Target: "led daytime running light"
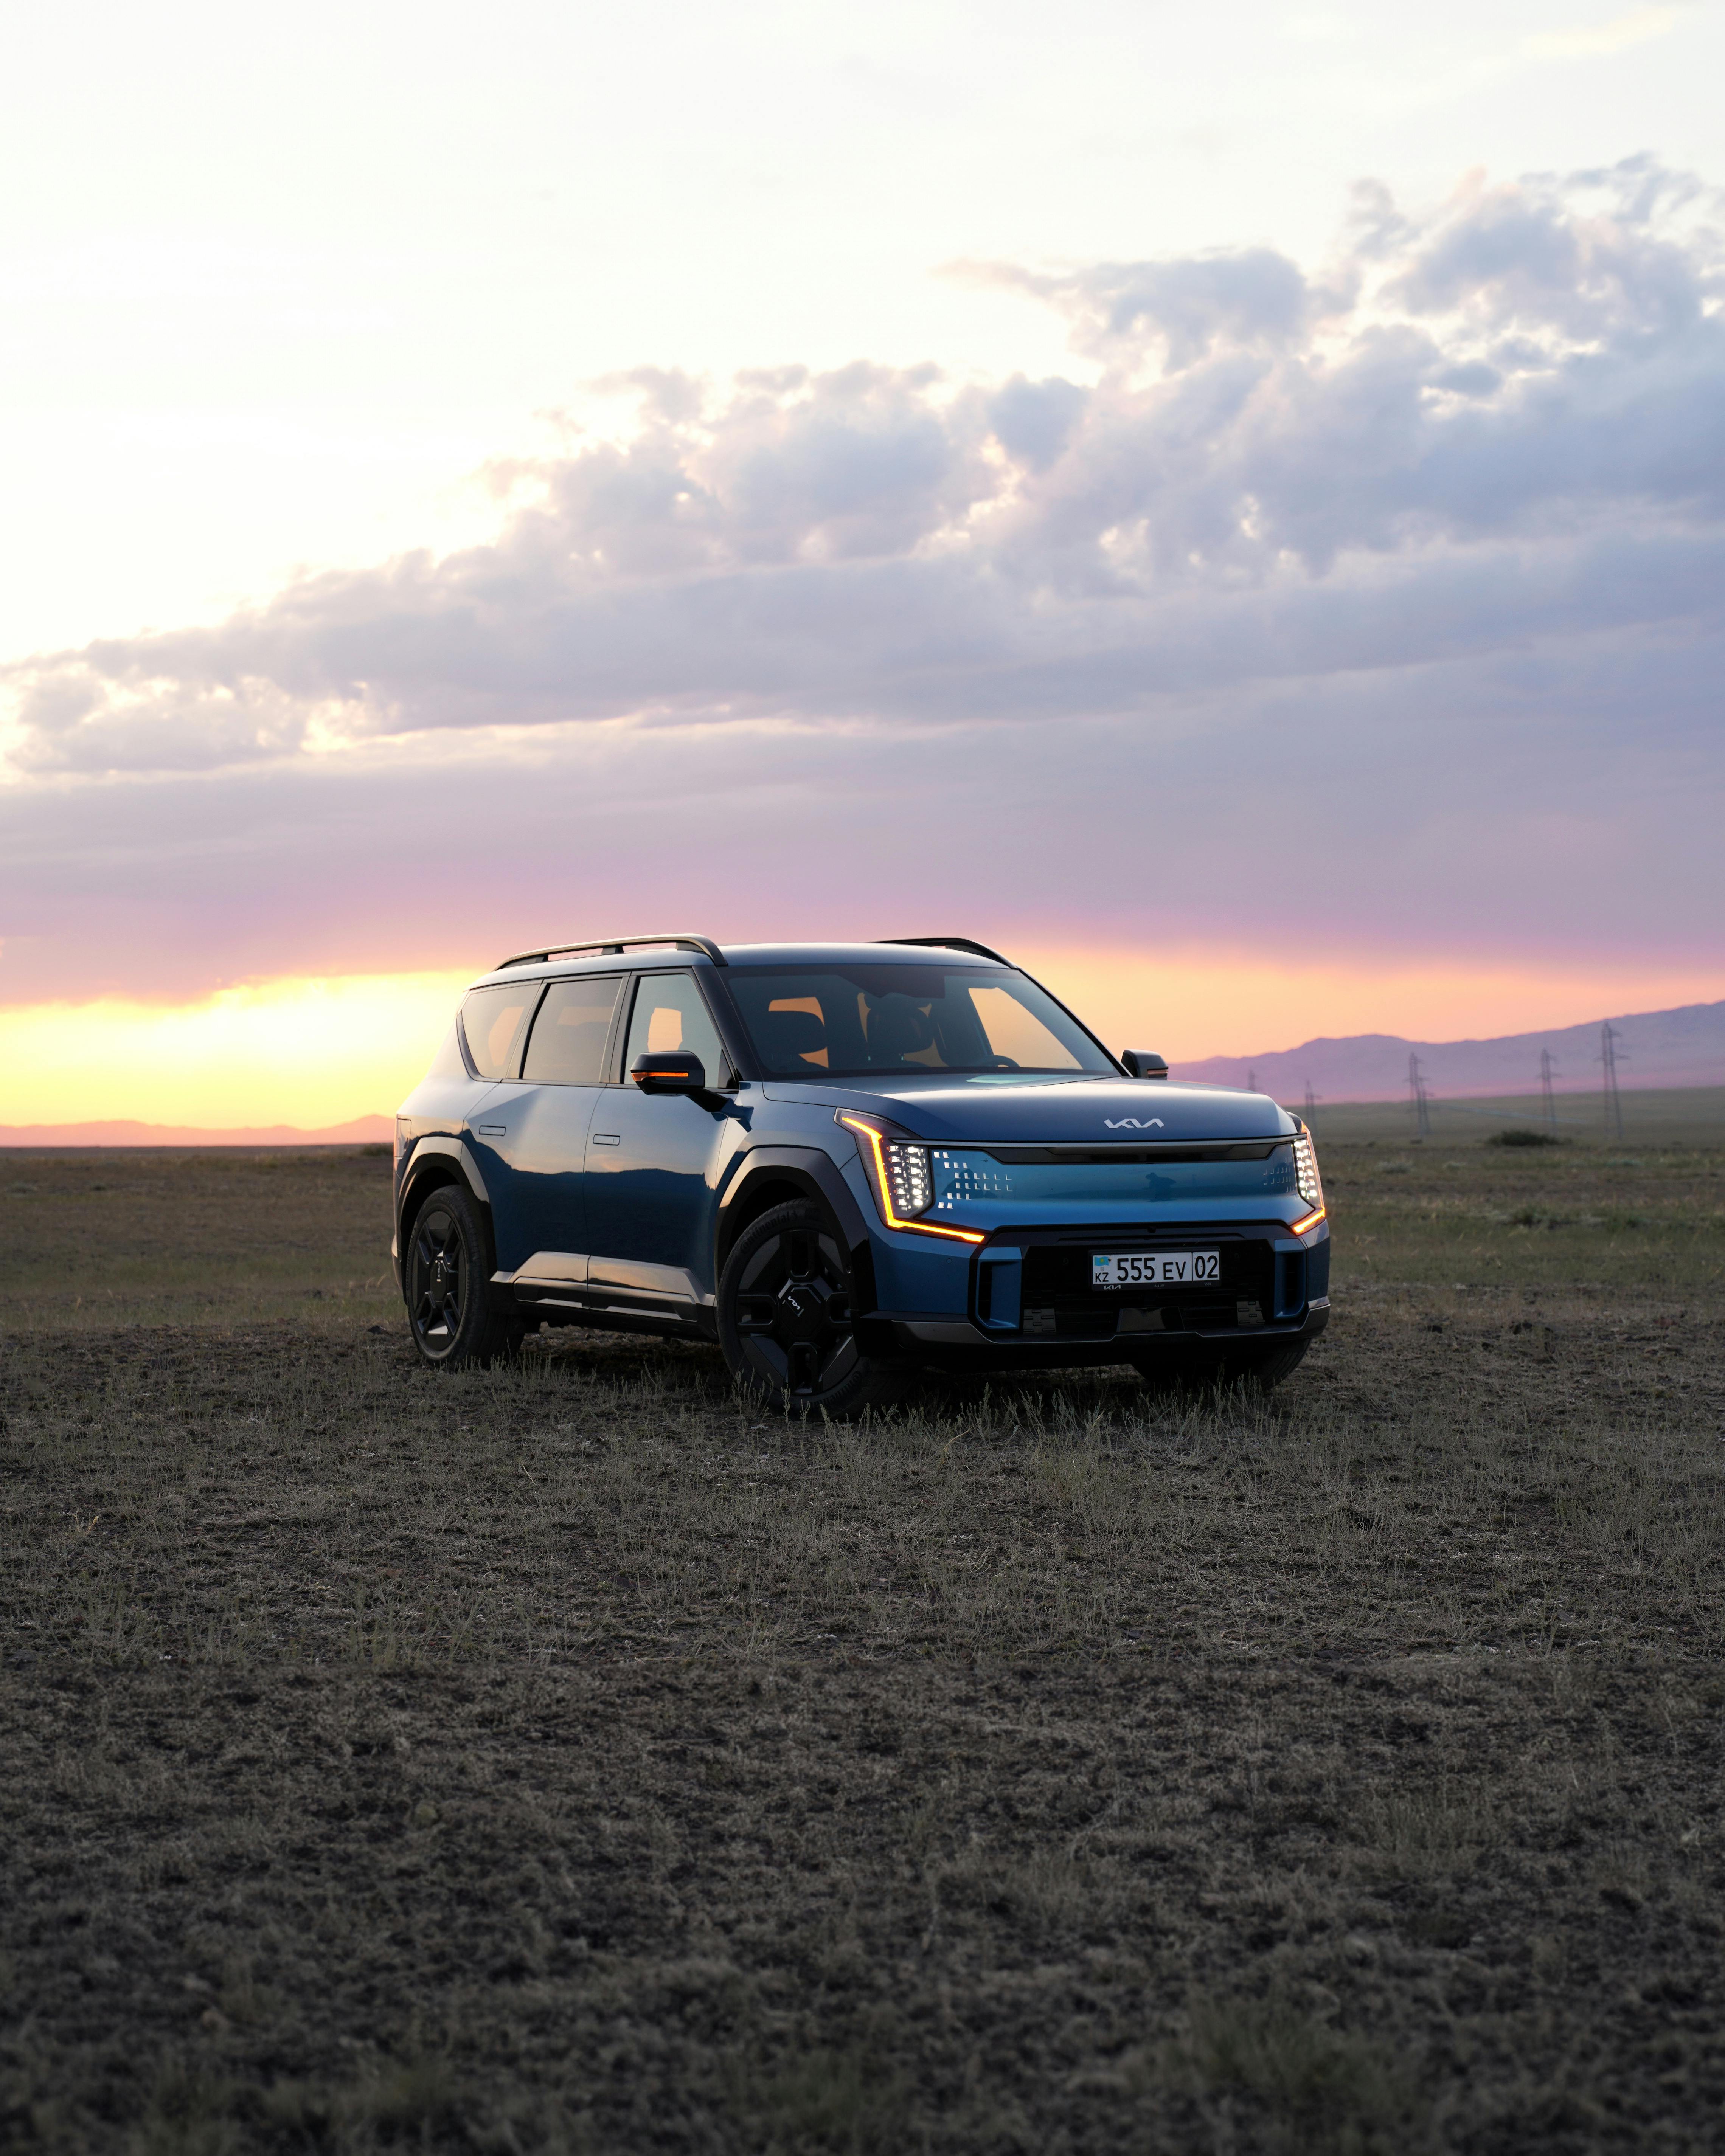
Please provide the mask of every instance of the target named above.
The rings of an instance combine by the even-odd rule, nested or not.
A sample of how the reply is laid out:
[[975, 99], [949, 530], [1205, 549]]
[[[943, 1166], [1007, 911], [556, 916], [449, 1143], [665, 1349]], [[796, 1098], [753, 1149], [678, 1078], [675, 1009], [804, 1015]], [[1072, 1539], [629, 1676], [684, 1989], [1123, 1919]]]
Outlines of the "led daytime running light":
[[872, 1160], [871, 1183], [884, 1220], [888, 1228], [932, 1235], [975, 1245], [986, 1240], [983, 1233], [937, 1225], [901, 1216], [895, 1202], [916, 1203], [918, 1172], [909, 1156], [920, 1155], [920, 1180], [924, 1205], [931, 1200], [933, 1188], [925, 1148], [894, 1145], [891, 1149], [894, 1158], [889, 1168], [886, 1145], [879, 1132], [861, 1118], [841, 1114], [837, 1119], [868, 1146], [865, 1160]]
[[1324, 1203], [1315, 1148], [1309, 1133], [1302, 1129], [1294, 1139], [1292, 1148], [1297, 1193], [1308, 1208], [1322, 1212]]
[[1291, 1224], [1289, 1232], [1295, 1235], [1301, 1235], [1311, 1230], [1325, 1221], [1327, 1218], [1327, 1209], [1321, 1204], [1317, 1209]]

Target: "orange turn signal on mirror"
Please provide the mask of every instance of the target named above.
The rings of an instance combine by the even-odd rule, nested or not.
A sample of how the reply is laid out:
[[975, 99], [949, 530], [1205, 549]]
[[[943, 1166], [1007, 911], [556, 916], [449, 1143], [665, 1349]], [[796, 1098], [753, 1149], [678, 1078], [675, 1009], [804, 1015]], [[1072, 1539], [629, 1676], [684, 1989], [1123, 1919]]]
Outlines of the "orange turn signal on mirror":
[[1295, 1235], [1303, 1235], [1325, 1221], [1327, 1218], [1327, 1208], [1322, 1205], [1304, 1217], [1291, 1224], [1288, 1232]]
[[880, 1133], [863, 1119], [842, 1113], [836, 1119], [855, 1134], [860, 1142], [866, 1142], [865, 1163], [873, 1168], [870, 1178], [884, 1223], [891, 1229], [959, 1241], [970, 1245], [979, 1245], [987, 1240], [983, 1233], [933, 1224], [917, 1219], [901, 1218], [894, 1208]]

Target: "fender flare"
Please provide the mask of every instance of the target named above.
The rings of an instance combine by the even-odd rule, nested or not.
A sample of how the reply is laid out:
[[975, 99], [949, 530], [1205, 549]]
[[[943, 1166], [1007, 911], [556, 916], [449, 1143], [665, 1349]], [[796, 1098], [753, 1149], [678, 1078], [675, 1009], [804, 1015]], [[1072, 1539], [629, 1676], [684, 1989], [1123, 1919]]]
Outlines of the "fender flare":
[[869, 1246], [869, 1229], [866, 1219], [832, 1156], [820, 1147], [768, 1146], [747, 1150], [720, 1199], [716, 1224], [714, 1278], [716, 1286], [735, 1238], [737, 1198], [752, 1181], [765, 1173], [795, 1184], [806, 1194], [822, 1202], [834, 1218], [849, 1250], [853, 1253]]
[[408, 1159], [397, 1209], [397, 1234], [401, 1237], [407, 1224], [408, 1202], [421, 1178], [418, 1163], [429, 1157], [447, 1157], [455, 1161], [473, 1197], [490, 1214], [489, 1194], [466, 1147], [457, 1137], [434, 1134], [417, 1140]]

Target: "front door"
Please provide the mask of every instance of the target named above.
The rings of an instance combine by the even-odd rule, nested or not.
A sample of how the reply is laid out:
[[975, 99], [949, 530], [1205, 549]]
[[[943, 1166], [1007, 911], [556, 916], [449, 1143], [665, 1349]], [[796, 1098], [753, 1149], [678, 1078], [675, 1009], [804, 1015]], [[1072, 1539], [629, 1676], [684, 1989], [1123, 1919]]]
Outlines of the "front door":
[[583, 1188], [591, 1286], [613, 1287], [634, 1296], [696, 1301], [713, 1293], [711, 1264], [718, 1178], [732, 1147], [735, 1131], [724, 1110], [708, 1107], [686, 1096], [641, 1094], [628, 1076], [635, 1058], [644, 1053], [687, 1051], [701, 1058], [711, 1087], [722, 1083], [727, 1058], [692, 973], [644, 974], [637, 983], [621, 1069], [622, 1082], [602, 1091], [588, 1132]]

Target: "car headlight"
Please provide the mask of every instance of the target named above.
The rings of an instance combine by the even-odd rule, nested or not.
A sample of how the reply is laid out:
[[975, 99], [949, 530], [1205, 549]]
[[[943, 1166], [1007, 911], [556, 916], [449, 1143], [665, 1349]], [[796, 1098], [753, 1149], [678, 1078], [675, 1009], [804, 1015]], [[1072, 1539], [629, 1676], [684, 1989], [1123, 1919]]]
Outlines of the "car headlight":
[[1315, 1147], [1309, 1132], [1302, 1128], [1293, 1141], [1296, 1187], [1299, 1197], [1307, 1210], [1305, 1217], [1293, 1224], [1293, 1232], [1304, 1233], [1326, 1218], [1326, 1209]]
[[929, 1148], [880, 1117], [838, 1111], [834, 1119], [852, 1132], [881, 1219], [887, 1226], [977, 1245], [986, 1240], [982, 1233], [928, 1223], [919, 1219], [934, 1203], [935, 1188]]
[[932, 1199], [932, 1182], [927, 1147], [901, 1140], [883, 1140], [885, 1172], [894, 1211], [902, 1218], [911, 1218], [927, 1210]]

